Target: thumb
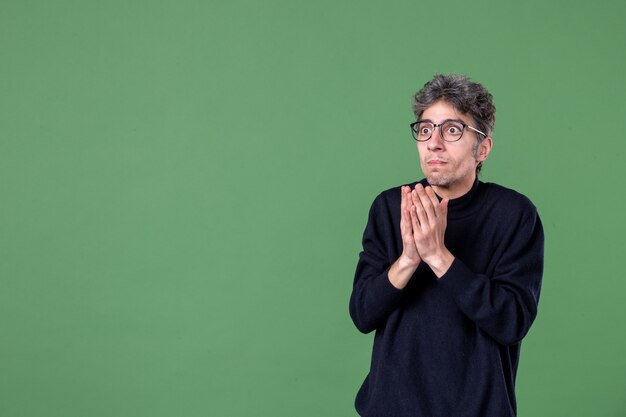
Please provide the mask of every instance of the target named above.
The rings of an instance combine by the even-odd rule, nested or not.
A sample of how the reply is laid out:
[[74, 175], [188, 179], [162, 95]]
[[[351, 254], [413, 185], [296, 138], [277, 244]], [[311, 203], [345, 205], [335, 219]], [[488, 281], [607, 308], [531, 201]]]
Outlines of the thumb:
[[440, 212], [443, 216], [447, 218], [448, 210], [448, 206], [449, 198], [446, 197], [441, 200], [440, 207]]

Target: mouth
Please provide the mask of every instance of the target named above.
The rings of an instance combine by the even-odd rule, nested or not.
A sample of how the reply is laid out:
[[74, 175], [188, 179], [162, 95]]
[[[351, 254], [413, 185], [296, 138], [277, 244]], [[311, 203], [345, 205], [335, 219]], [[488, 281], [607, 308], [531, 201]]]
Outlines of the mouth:
[[446, 161], [438, 160], [429, 160], [428, 162], [427, 160], [427, 165], [430, 166], [436, 167], [437, 166], [443, 166], [448, 163]]

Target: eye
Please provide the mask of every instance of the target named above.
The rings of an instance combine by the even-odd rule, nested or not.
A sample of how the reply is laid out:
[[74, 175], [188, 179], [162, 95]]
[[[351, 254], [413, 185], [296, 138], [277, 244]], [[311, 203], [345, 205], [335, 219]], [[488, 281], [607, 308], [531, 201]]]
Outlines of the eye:
[[445, 134], [453, 135], [455, 136], [459, 136], [462, 132], [464, 127], [460, 124], [455, 122], [449, 122], [444, 125], [444, 130]]
[[433, 127], [431, 123], [420, 123], [417, 127], [417, 131], [420, 136], [430, 136], [433, 131]]

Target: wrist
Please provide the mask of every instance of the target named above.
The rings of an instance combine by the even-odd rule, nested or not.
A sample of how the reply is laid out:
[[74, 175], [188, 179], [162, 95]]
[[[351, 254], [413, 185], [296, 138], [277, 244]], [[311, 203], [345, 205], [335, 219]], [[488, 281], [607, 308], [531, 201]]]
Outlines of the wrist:
[[395, 288], [399, 289], [403, 289], [408, 283], [415, 272], [420, 262], [419, 258], [416, 263], [416, 261], [403, 255], [401, 255], [391, 266], [388, 272], [388, 279]]
[[407, 256], [406, 254], [402, 253], [396, 262], [399, 269], [405, 270], [409, 270], [413, 269], [413, 272], [419, 265], [421, 261], [420, 257], [415, 258]]
[[438, 278], [441, 278], [448, 270], [452, 264], [455, 258], [453, 254], [444, 248], [444, 250], [433, 256], [426, 261], [429, 266]]

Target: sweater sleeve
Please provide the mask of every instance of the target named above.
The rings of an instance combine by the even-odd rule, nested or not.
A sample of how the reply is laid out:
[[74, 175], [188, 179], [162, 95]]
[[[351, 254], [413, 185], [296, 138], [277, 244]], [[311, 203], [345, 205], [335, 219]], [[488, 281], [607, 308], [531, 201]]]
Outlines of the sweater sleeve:
[[536, 316], [540, 292], [543, 269], [544, 236], [541, 222], [537, 213], [534, 211], [525, 215], [514, 232], [514, 237], [504, 250], [496, 266], [492, 277], [474, 273], [460, 260], [456, 258], [450, 268], [438, 281], [452, 296], [461, 310], [482, 330], [499, 343], [505, 345], [513, 345], [519, 343], [526, 334]]
[[369, 213], [368, 222], [364, 232], [362, 242], [363, 248], [357, 264], [349, 306], [350, 315], [358, 330], [364, 333], [368, 333], [376, 329], [384, 323], [389, 314], [397, 308], [402, 298], [403, 291], [394, 287], [388, 279], [388, 271], [391, 265], [386, 243], [391, 235], [386, 229], [390, 227], [392, 223], [389, 217], [385, 217], [381, 205], [381, 195], [373, 203]]

